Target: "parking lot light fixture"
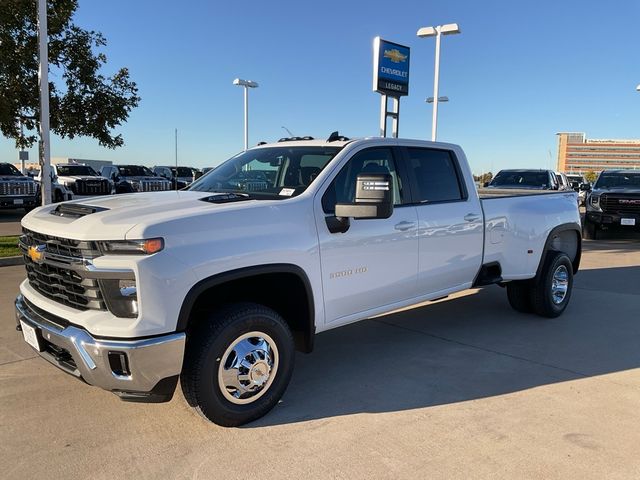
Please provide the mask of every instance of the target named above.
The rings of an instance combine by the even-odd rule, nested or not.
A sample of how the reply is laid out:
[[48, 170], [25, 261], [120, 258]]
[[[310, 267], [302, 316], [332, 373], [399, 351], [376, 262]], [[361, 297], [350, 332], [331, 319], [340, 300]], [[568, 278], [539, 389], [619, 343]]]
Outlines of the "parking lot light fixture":
[[237, 78], [233, 80], [233, 85], [242, 86], [244, 89], [244, 150], [246, 151], [248, 148], [248, 92], [249, 88], [256, 88], [259, 86], [257, 82], [254, 81]]
[[440, 39], [442, 35], [452, 35], [462, 33], [457, 23], [436, 26], [422, 27], [417, 32], [417, 36], [420, 38], [436, 37], [435, 58], [434, 85], [433, 103], [432, 130], [431, 140], [436, 142], [437, 132], [437, 122], [438, 104], [440, 100], [438, 96], [439, 78], [440, 48]]
[[[446, 96], [442, 96], [438, 97], [438, 103], [444, 102], [448, 102], [449, 100], [450, 99]], [[434, 97], [427, 97], [426, 99], [426, 103], [433, 103], [434, 101]]]

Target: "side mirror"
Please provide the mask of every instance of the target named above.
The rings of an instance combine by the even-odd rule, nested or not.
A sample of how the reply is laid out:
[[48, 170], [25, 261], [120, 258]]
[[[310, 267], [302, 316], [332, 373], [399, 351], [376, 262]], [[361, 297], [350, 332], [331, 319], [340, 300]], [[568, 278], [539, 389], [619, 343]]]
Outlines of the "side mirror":
[[328, 217], [327, 222], [329, 229], [332, 233], [342, 232], [343, 233], [347, 231], [350, 225], [349, 218], [360, 219], [385, 219], [390, 217], [393, 212], [393, 187], [392, 176], [389, 174], [358, 174], [356, 181], [355, 203], [336, 204], [335, 209], [335, 217]]
[[579, 187], [580, 191], [584, 191], [588, 192], [591, 191], [591, 187], [590, 184], [586, 183], [581, 183]]

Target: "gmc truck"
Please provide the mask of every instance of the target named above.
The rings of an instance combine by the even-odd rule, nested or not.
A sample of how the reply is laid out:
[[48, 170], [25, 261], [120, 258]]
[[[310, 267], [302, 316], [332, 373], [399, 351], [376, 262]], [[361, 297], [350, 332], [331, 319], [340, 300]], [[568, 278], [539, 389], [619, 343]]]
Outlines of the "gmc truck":
[[586, 209], [583, 230], [584, 239], [596, 239], [600, 231], [617, 228], [640, 231], [640, 170], [604, 170], [600, 174], [588, 196], [586, 203]]
[[18, 328], [26, 341], [47, 361], [89, 384], [114, 393], [124, 400], [142, 402], [169, 401], [179, 380], [187, 402], [205, 418], [222, 426], [240, 426], [266, 414], [281, 398], [293, 373], [295, 349], [311, 353], [317, 333], [467, 289], [497, 284], [505, 287], [507, 300], [516, 311], [557, 318], [567, 308], [581, 255], [581, 228], [575, 192], [492, 190], [480, 198], [462, 148], [451, 144], [387, 138], [348, 139], [334, 132], [327, 140], [281, 141], [252, 148], [230, 159], [184, 190], [101, 197], [41, 207], [24, 217], [21, 242], [27, 274], [15, 303]]
[[23, 174], [12, 164], [11, 163], [0, 163], [0, 209], [17, 209], [22, 208], [28, 211], [34, 208], [40, 203], [39, 198], [39, 185], [31, 178]]

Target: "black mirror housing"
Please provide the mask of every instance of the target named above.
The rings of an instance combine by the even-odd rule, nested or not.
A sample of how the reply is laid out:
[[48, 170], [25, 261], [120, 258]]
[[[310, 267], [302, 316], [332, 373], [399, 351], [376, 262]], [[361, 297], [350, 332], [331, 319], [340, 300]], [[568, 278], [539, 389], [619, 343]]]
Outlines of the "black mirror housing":
[[393, 180], [391, 174], [385, 173], [383, 174], [358, 174], [356, 181], [356, 189], [355, 202], [347, 204], [336, 204], [335, 211], [335, 217], [362, 219], [385, 219], [390, 217], [393, 212]]

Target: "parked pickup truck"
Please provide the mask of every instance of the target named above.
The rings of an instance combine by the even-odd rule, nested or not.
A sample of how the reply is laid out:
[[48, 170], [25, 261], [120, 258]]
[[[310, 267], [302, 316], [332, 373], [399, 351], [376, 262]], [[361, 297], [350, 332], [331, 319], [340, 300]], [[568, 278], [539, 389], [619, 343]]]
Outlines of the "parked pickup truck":
[[115, 193], [154, 192], [171, 190], [172, 186], [171, 182], [157, 175], [148, 168], [140, 165], [110, 165], [102, 167], [100, 175], [114, 182]]
[[91, 166], [80, 164], [60, 164], [51, 166], [52, 171], [58, 182], [73, 192], [75, 198], [86, 196], [107, 195], [114, 193], [114, 185], [112, 181], [107, 178], [100, 176]]
[[125, 400], [155, 402], [171, 399], [179, 379], [187, 402], [207, 419], [224, 426], [242, 425], [267, 413], [283, 395], [293, 371], [295, 349], [310, 353], [317, 333], [463, 290], [493, 284], [505, 286], [508, 300], [515, 310], [555, 318], [567, 308], [581, 255], [580, 219], [575, 192], [491, 191], [486, 199], [480, 199], [462, 148], [452, 144], [384, 138], [350, 140], [335, 133], [327, 140], [288, 141], [262, 145], [237, 155], [193, 183], [188, 190], [102, 197], [42, 207], [24, 217], [21, 243], [28, 275], [15, 302], [18, 324], [25, 339], [43, 358], [87, 383], [111, 391]]
[[583, 234], [585, 239], [596, 239], [599, 231], [614, 228], [640, 230], [640, 171], [634, 170], [604, 170], [600, 174], [586, 201], [586, 210], [583, 228]]
[[16, 167], [9, 163], [0, 163], [0, 209], [14, 209], [23, 208], [28, 211], [39, 205], [39, 185], [31, 178], [21, 173]]

